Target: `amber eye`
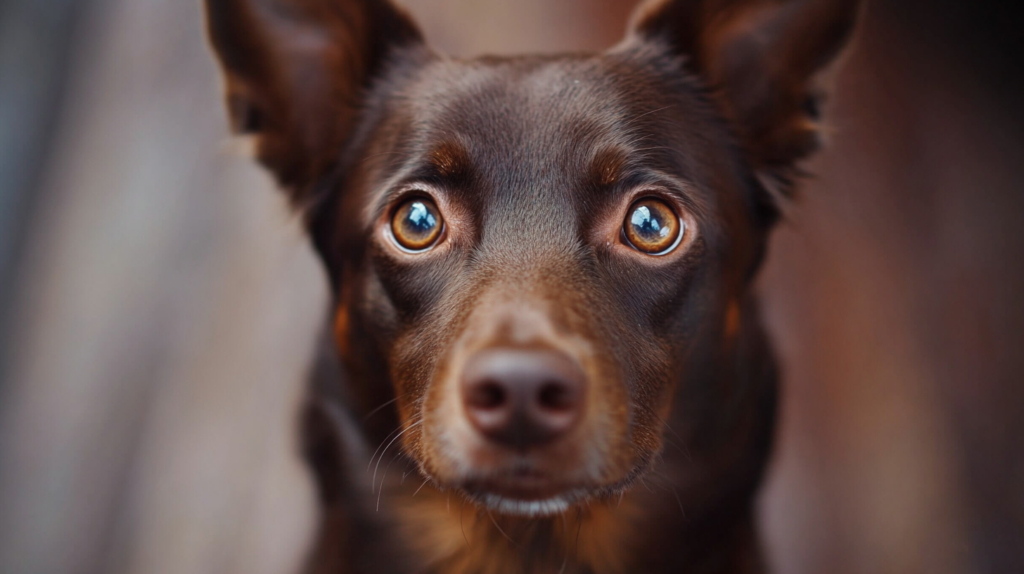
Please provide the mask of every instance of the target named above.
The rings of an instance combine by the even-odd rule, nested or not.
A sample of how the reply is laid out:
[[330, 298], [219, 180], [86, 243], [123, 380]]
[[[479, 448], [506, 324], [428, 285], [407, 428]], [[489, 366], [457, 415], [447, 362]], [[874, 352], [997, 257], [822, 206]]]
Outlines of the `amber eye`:
[[656, 255], [664, 254], [670, 250], [676, 245], [685, 225], [665, 202], [651, 198], [645, 198], [636, 202], [630, 207], [623, 225], [624, 234], [627, 241], [636, 249], [645, 253]]
[[431, 247], [440, 237], [443, 226], [443, 220], [434, 202], [425, 198], [415, 198], [402, 203], [395, 212], [391, 223], [393, 236], [399, 245], [411, 251], [420, 251]]

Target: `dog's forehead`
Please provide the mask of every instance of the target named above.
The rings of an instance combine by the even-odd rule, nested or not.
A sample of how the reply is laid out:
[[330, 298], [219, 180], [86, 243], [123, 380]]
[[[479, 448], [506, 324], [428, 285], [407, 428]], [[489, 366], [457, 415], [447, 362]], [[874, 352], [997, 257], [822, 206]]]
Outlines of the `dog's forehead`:
[[560, 153], [577, 152], [584, 154], [604, 139], [629, 137], [628, 117], [645, 107], [645, 102], [627, 96], [624, 84], [629, 80], [609, 70], [599, 57], [526, 58], [486, 58], [465, 62], [446, 62], [423, 74], [424, 94], [418, 103], [414, 119], [423, 129], [423, 135], [429, 138], [459, 138], [471, 155], [497, 155], [487, 160], [504, 159], [523, 161], [566, 160]]
[[612, 181], [625, 169], [656, 171], [681, 178], [699, 178], [700, 167], [693, 160], [710, 152], [698, 143], [708, 140], [707, 116], [695, 91], [625, 58], [606, 55], [494, 58], [465, 61], [441, 60], [426, 68], [400, 95], [395, 104], [403, 109], [400, 146], [410, 163], [435, 158], [468, 166], [481, 182], [489, 180], [507, 192], [510, 184], [529, 187], [531, 193], [564, 194], [576, 186]]
[[657, 104], [628, 94], [628, 79], [610, 72], [599, 57], [485, 59], [466, 62], [447, 62], [425, 73], [409, 118], [416, 154], [426, 158], [442, 171], [453, 165], [460, 165], [473, 174], [474, 184], [466, 200], [488, 222], [487, 228], [506, 238], [527, 227], [546, 230], [551, 241], [566, 240], [579, 215], [579, 195], [620, 166], [615, 162], [648, 135], [629, 119], [658, 108]]

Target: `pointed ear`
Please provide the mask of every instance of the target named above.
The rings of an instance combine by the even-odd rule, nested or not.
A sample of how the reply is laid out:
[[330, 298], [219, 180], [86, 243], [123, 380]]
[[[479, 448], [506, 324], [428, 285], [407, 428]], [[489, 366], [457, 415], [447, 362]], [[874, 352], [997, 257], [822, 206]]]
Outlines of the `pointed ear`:
[[794, 163], [816, 151], [821, 145], [820, 105], [826, 94], [827, 80], [839, 56], [849, 40], [859, 15], [860, 0], [653, 0], [642, 5], [633, 16], [630, 40], [657, 43], [675, 54], [686, 57], [690, 70], [702, 78], [712, 90], [722, 111], [732, 122], [759, 171], [786, 183], [790, 178]]
[[256, 158], [270, 170], [295, 201], [302, 201], [301, 191], [334, 160], [354, 129], [365, 90], [401, 49], [422, 47], [422, 36], [409, 17], [386, 0], [205, 0], [208, 34], [226, 79], [226, 100], [233, 132], [254, 137]]

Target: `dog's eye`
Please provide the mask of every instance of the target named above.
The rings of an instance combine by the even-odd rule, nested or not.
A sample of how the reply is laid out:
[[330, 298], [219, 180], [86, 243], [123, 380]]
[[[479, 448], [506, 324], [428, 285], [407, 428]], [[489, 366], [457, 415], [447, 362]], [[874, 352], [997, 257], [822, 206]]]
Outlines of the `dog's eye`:
[[645, 198], [636, 202], [630, 207], [623, 225], [624, 236], [628, 243], [639, 251], [654, 255], [663, 255], [672, 250], [677, 244], [685, 225], [671, 208], [663, 201], [652, 198]]
[[413, 251], [422, 251], [432, 246], [440, 237], [443, 226], [443, 220], [434, 202], [425, 198], [415, 198], [402, 203], [395, 212], [392, 221], [392, 233], [398, 244], [406, 249]]

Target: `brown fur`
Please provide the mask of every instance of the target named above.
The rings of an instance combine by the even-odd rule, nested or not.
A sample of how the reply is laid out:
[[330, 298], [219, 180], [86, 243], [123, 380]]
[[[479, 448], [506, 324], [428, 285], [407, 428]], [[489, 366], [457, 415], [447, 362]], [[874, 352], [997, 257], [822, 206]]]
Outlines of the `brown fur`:
[[[855, 0], [664, 0], [644, 3], [621, 44], [602, 54], [449, 60], [430, 51], [410, 18], [384, 0], [206, 0], [211, 40], [225, 71], [233, 127], [256, 138], [257, 154], [300, 208], [333, 285], [333, 323], [318, 361], [302, 428], [304, 449], [319, 486], [324, 517], [309, 563], [310, 572], [553, 572], [646, 572], [751, 573], [763, 571], [754, 524], [754, 499], [769, 454], [775, 419], [776, 370], [750, 288], [779, 209], [774, 191], [790, 192], [800, 161], [819, 147], [821, 83], [848, 38], [858, 13]], [[458, 383], [470, 358], [489, 348], [554, 349], [578, 364], [587, 385], [580, 422], [558, 440], [522, 453], [497, 446], [474, 433], [463, 410]], [[633, 201], [653, 197], [671, 207], [685, 230], [677, 248], [659, 257], [638, 252], [622, 240], [622, 224]], [[437, 245], [418, 254], [400, 250], [387, 235], [392, 215], [404, 199], [429, 196], [445, 220]], [[493, 498], [524, 474], [537, 477], [559, 503], [523, 517]]]

